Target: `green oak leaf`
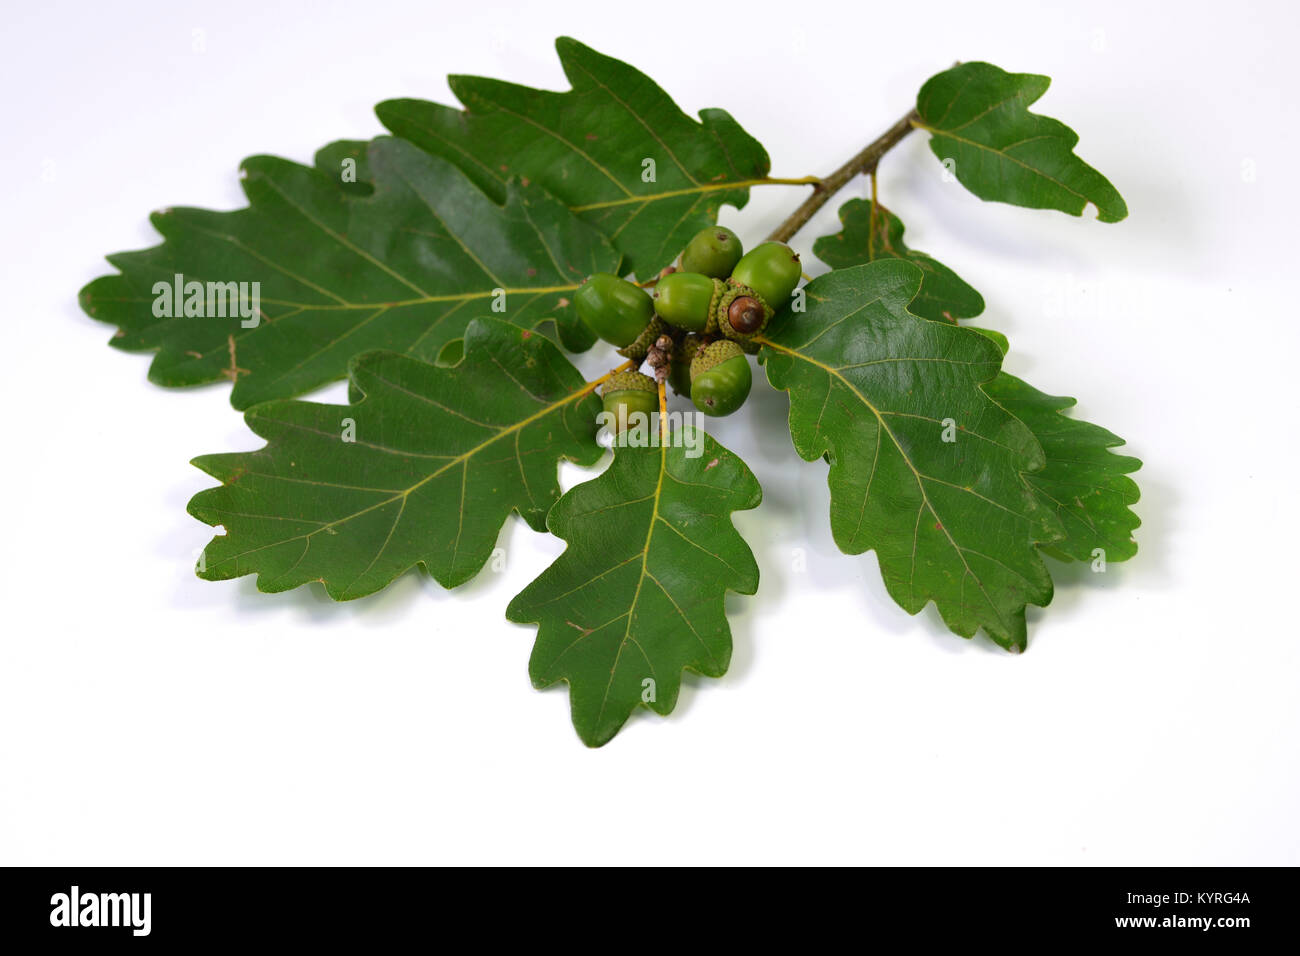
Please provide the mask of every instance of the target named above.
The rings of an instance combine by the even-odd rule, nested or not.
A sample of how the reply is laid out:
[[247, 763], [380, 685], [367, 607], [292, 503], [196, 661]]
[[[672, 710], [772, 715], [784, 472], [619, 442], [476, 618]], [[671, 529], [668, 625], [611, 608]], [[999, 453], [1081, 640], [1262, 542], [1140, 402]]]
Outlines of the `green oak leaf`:
[[[431, 361], [479, 315], [496, 315], [526, 329], [554, 317], [568, 348], [585, 349], [595, 340], [568, 303], [573, 291], [592, 271], [617, 269], [619, 255], [602, 236], [538, 187], [511, 183], [502, 207], [476, 188], [455, 166], [402, 141], [385, 137], [373, 141], [358, 172], [374, 184], [368, 195], [363, 180], [342, 189], [336, 164], [348, 155], [346, 143], [325, 148], [314, 169], [271, 157], [253, 157], [242, 165], [250, 207], [231, 212], [176, 208], [155, 214], [152, 221], [166, 239], [157, 247], [108, 257], [121, 273], [96, 279], [81, 291], [82, 305], [90, 315], [120, 327], [112, 344], [128, 351], [158, 351], [148, 374], [155, 383], [173, 387], [232, 379], [231, 403], [240, 409], [268, 399], [292, 397], [344, 376], [352, 356], [378, 348]], [[156, 317], [155, 283], [171, 285], [175, 274], [203, 283], [259, 282], [261, 319], [243, 320], [239, 314]]]
[[790, 393], [789, 429], [797, 451], [805, 460], [828, 459], [832, 533], [840, 549], [853, 555], [874, 548], [888, 592], [910, 614], [933, 602], [952, 631], [969, 638], [981, 627], [1001, 646], [1022, 650], [1026, 645], [1025, 605], [1045, 605], [1052, 596], [1052, 582], [1036, 546], [1061, 536], [1054, 517], [1031, 494], [1021, 475], [1044, 467], [1044, 454], [1032, 432], [980, 387], [998, 373], [1002, 356], [996, 344], [980, 332], [918, 317], [906, 310], [922, 283], [922, 271], [903, 259], [886, 259], [821, 275], [806, 287], [807, 312], [800, 314], [785, 308], [762, 339], [760, 357], [772, 386]]
[[561, 680], [569, 683], [572, 720], [582, 740], [591, 747], [608, 743], [639, 705], [666, 716], [677, 702], [683, 668], [716, 678], [728, 669], [732, 646], [724, 605], [725, 592], [755, 593], [759, 571], [749, 548], [730, 522], [731, 512], [755, 508], [762, 498], [759, 484], [743, 462], [708, 436], [698, 433], [704, 452], [694, 458], [680, 442], [658, 447], [617, 447], [611, 466], [602, 475], [567, 492], [549, 514], [548, 528], [568, 543], [562, 555], [510, 602], [506, 615], [513, 622], [540, 624], [529, 667], [532, 681], [540, 689]]
[[1095, 424], [1069, 417], [1063, 413], [1076, 404], [1075, 398], [1050, 396], [1003, 371], [984, 387], [988, 394], [1032, 430], [1045, 451], [1046, 463], [1042, 470], [1024, 476], [1038, 498], [1058, 516], [1066, 536], [1045, 548], [1051, 555], [1065, 559], [1092, 560], [1096, 549], [1102, 549], [1106, 562], [1127, 560], [1135, 555], [1138, 548], [1131, 534], [1141, 521], [1129, 507], [1139, 500], [1139, 488], [1128, 475], [1142, 467], [1140, 459], [1114, 453], [1109, 449], [1125, 444], [1123, 439]]
[[[1003, 370], [984, 386], [986, 392], [1033, 431], [1045, 453], [1045, 468], [1024, 477], [1040, 501], [1058, 516], [1064, 537], [1039, 548], [1062, 561], [1096, 559], [1095, 549], [1102, 549], [1105, 561], [1123, 561], [1135, 556], [1138, 547], [1131, 534], [1141, 523], [1129, 507], [1140, 499], [1138, 485], [1126, 475], [1142, 467], [1139, 459], [1112, 453], [1109, 449], [1125, 444], [1123, 439], [1102, 427], [1066, 416], [1064, 412], [1076, 404], [1075, 398], [1049, 396]], [[1004, 357], [1010, 345], [1003, 333], [970, 327], [992, 340]]]
[[[511, 176], [540, 184], [612, 239], [625, 256], [625, 266], [641, 277], [651, 276], [674, 259], [697, 230], [715, 222], [721, 205], [745, 206], [749, 187], [764, 181], [771, 167], [766, 151], [722, 109], [703, 109], [700, 123], [685, 114], [655, 82], [638, 70], [569, 38], [559, 38], [555, 46], [572, 89], [565, 92], [544, 91], [488, 78], [452, 75], [448, 83], [465, 110], [420, 100], [398, 99], [378, 104], [377, 116], [390, 131], [461, 166], [485, 192], [500, 198]], [[652, 182], [646, 161], [654, 160]]]
[[995, 330], [972, 326], [966, 326], [969, 328], [980, 333], [990, 339], [997, 347], [1001, 355], [1005, 357], [1009, 350], [1009, 340], [1006, 335]]
[[314, 157], [314, 166], [339, 184], [344, 190], [359, 195], [369, 195], [373, 193], [373, 178], [369, 169], [368, 155], [370, 144], [369, 140], [338, 140], [319, 149]]
[[418, 563], [449, 588], [471, 579], [490, 557], [502, 523], [516, 510], [534, 530], [544, 531], [547, 512], [559, 497], [555, 466], [560, 458], [593, 465], [603, 453], [595, 438], [599, 398], [557, 347], [545, 337], [496, 319], [477, 319], [466, 330], [464, 358], [454, 367], [439, 367], [389, 351], [358, 355], [350, 369], [353, 404], [333, 405], [287, 400], [261, 404], [245, 413], [248, 426], [269, 443], [258, 451], [200, 457], [193, 464], [224, 483], [195, 495], [188, 511], [203, 522], [226, 529], [206, 547], [199, 576], [215, 581], [257, 573], [259, 589], [274, 593], [319, 580], [334, 600], [352, 599], [377, 591]]
[[1108, 179], [1073, 153], [1079, 136], [1062, 122], [1027, 110], [1047, 91], [1051, 79], [1042, 75], [1009, 73], [986, 62], [963, 63], [931, 78], [920, 88], [917, 101], [918, 118], [912, 125], [932, 133], [931, 149], [941, 161], [952, 160], [955, 177], [978, 198], [1034, 208], [1054, 209], [1078, 216], [1090, 202], [1103, 222], [1118, 222], [1127, 216], [1126, 203]]
[[813, 245], [814, 254], [832, 268], [844, 268], [885, 258], [905, 259], [922, 270], [923, 280], [916, 298], [909, 306], [910, 311], [925, 318], [952, 322], [979, 315], [984, 309], [983, 297], [949, 268], [924, 253], [908, 248], [903, 241], [904, 226], [899, 218], [882, 205], [876, 204], [874, 218], [872, 201], [863, 199], [852, 199], [840, 207], [839, 216], [842, 226], [840, 233], [818, 238]]

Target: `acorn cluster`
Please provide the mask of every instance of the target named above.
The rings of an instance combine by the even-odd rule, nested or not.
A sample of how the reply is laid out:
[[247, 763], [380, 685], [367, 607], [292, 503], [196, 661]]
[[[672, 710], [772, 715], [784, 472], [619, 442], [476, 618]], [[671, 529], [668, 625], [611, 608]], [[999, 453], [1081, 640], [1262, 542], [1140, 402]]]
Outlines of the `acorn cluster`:
[[759, 351], [756, 341], [776, 311], [787, 302], [803, 273], [798, 254], [781, 242], [766, 242], [745, 253], [738, 237], [726, 227], [710, 226], [694, 236], [680, 256], [680, 265], [667, 267], [649, 291], [634, 283], [608, 273], [594, 273], [576, 290], [575, 311], [598, 337], [618, 347], [620, 355], [650, 365], [655, 377], [630, 370], [611, 377], [602, 388], [603, 406], [621, 422], [626, 418], [618, 412], [649, 412], [657, 408], [658, 385], [667, 380], [678, 394], [688, 395], [697, 409], [709, 416], [729, 415], [745, 403], [753, 381], [747, 354]]

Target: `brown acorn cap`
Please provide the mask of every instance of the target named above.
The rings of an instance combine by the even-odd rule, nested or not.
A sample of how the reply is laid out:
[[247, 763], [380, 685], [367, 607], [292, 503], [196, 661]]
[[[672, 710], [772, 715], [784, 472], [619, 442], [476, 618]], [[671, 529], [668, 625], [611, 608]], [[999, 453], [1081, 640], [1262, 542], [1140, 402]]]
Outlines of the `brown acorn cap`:
[[716, 306], [710, 322], [716, 322], [718, 332], [729, 338], [745, 344], [765, 329], [775, 311], [754, 290], [728, 278], [724, 293], [715, 299]]
[[690, 371], [692, 380], [698, 375], [729, 359], [739, 356], [743, 354], [739, 344], [728, 339], [721, 339], [710, 344], [699, 353], [691, 362]]
[[654, 379], [638, 371], [630, 370], [615, 374], [605, 381], [601, 390], [602, 397], [620, 391], [638, 391], [657, 392], [657, 385]]
[[728, 307], [727, 316], [728, 323], [735, 332], [745, 336], [755, 334], [761, 330], [766, 323], [765, 307], [757, 298], [741, 295], [734, 297]]
[[665, 333], [667, 326], [659, 316], [655, 315], [635, 341], [628, 345], [617, 350], [618, 354], [636, 361], [643, 361], [650, 348], [660, 336]]

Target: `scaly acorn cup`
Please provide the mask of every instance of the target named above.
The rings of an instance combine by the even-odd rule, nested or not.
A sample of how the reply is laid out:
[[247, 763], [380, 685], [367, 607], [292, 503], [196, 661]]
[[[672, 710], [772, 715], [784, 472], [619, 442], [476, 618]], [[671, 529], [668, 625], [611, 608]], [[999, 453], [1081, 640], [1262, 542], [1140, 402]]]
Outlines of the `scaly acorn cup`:
[[651, 320], [654, 308], [649, 295], [633, 283], [608, 273], [594, 273], [575, 291], [574, 304], [578, 316], [598, 337], [618, 347], [627, 346], [636, 341]]
[[601, 394], [604, 411], [614, 416], [613, 432], [620, 435], [627, 427], [633, 413], [640, 413], [648, 416], [658, 410], [658, 386], [653, 378], [637, 371], [625, 371], [612, 376], [602, 387]]
[[765, 242], [744, 255], [737, 264], [731, 275], [732, 280], [753, 290], [774, 310], [779, 310], [786, 302], [802, 277], [802, 268], [799, 255], [786, 244], [778, 242]]
[[644, 360], [650, 348], [660, 336], [664, 334], [667, 328], [662, 319], [656, 315], [652, 316], [635, 340], [616, 351], [622, 356], [639, 362]]
[[689, 241], [681, 257], [682, 270], [721, 279], [730, 275], [742, 256], [743, 248], [740, 239], [729, 229], [717, 225], [704, 228]]
[[692, 333], [675, 343], [670, 359], [668, 380], [676, 394], [689, 397], [691, 392], [690, 367], [693, 360], [706, 345], [701, 336]]
[[710, 302], [708, 322], [703, 334], [710, 336], [719, 335], [718, 318], [718, 307], [722, 298], [727, 292], [729, 287], [726, 281], [722, 279], [713, 279], [714, 289], [713, 296]]
[[670, 325], [687, 331], [702, 332], [708, 328], [711, 307], [715, 296], [715, 279], [697, 272], [676, 272], [661, 278], [656, 285], [652, 297], [656, 313]]
[[774, 313], [772, 309], [756, 291], [729, 278], [723, 293], [716, 301], [714, 314], [716, 330], [739, 345], [741, 349], [752, 354], [759, 351], [759, 346], [752, 340], [763, 331]]
[[726, 339], [711, 343], [691, 362], [691, 399], [696, 408], [708, 416], [718, 417], [728, 415], [740, 408], [749, 394], [752, 383], [752, 372], [747, 358], [737, 343]]

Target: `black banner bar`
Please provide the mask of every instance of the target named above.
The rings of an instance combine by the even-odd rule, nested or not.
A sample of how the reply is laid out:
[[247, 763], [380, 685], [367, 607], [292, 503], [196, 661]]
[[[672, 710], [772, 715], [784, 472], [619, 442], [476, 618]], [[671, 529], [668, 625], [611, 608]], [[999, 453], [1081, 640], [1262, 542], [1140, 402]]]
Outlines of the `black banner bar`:
[[[806, 874], [724, 875], [708, 870], [540, 877], [538, 873], [452, 873], [431, 869], [12, 868], [3, 871], [6, 888], [0, 895], [0, 940], [48, 944], [130, 945], [262, 942], [395, 944], [437, 927], [440, 938], [460, 924], [475, 932], [495, 935], [497, 924], [545, 926], [579, 936], [587, 919], [592, 929], [625, 921], [633, 939], [682, 933], [702, 919], [713, 933], [769, 933], [777, 920], [804, 934], [849, 933], [856, 941], [957, 939], [966, 942], [1123, 941], [1177, 946], [1204, 942], [1227, 948], [1297, 939], [1296, 870], [1280, 868], [1044, 869], [897, 869], [829, 870], [809, 879]], [[647, 925], [656, 912], [664, 925]]]

